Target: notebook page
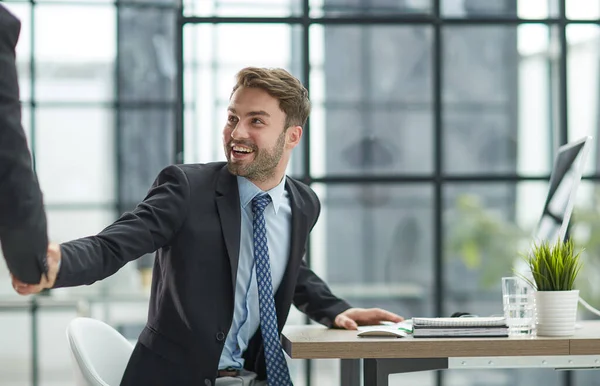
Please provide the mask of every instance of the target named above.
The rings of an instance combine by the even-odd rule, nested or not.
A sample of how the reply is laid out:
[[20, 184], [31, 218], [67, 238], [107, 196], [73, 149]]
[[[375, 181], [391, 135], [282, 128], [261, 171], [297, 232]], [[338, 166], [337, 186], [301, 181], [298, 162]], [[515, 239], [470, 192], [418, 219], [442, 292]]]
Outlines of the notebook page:
[[413, 318], [413, 324], [415, 327], [420, 326], [456, 327], [470, 327], [493, 326], [504, 326], [506, 322], [504, 317], [438, 317], [436, 318]]

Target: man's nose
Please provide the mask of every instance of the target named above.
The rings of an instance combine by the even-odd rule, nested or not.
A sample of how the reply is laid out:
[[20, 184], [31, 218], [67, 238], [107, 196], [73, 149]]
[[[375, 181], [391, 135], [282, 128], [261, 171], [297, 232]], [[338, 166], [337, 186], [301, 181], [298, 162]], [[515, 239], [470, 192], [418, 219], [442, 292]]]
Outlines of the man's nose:
[[248, 136], [248, 132], [247, 128], [244, 123], [240, 122], [239, 122], [231, 133], [231, 137], [234, 139], [247, 138]]

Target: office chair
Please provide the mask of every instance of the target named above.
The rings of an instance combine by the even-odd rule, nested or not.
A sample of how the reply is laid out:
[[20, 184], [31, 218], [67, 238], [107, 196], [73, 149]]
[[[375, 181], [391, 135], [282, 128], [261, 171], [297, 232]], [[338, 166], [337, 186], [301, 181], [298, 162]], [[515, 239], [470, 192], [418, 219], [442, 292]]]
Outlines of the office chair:
[[112, 327], [101, 321], [89, 318], [79, 317], [72, 320], [69, 324], [66, 331], [74, 367], [74, 372], [77, 386], [119, 386], [133, 349], [133, 345]]

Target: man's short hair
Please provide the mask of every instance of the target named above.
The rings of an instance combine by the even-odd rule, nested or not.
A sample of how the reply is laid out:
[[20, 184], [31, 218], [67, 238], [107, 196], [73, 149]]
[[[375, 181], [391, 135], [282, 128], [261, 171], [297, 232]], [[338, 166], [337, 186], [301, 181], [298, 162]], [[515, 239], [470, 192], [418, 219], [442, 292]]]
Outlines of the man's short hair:
[[254, 88], [259, 88], [265, 91], [270, 95], [278, 100], [280, 109], [286, 114], [285, 129], [294, 126], [303, 126], [305, 125], [311, 110], [311, 104], [308, 97], [308, 92], [301, 82], [287, 71], [280, 68], [266, 68], [248, 67], [239, 71], [236, 75], [236, 83], [232, 91], [231, 96], [239, 87]]

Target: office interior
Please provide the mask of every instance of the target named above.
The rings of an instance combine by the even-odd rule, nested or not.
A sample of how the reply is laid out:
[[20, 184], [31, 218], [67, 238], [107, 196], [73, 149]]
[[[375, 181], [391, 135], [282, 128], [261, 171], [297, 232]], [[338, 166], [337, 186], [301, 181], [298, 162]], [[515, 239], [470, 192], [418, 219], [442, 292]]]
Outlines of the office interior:
[[[590, 134], [594, 139], [576, 201], [569, 234], [583, 251], [584, 268], [576, 284], [585, 300], [600, 307], [600, 180], [598, 153], [600, 114], [600, 1], [591, 0], [258, 0], [7, 0], [2, 3], [23, 21], [17, 55], [24, 123], [47, 208], [50, 240], [60, 242], [97, 233], [142, 199], [159, 171], [167, 164], [224, 161], [220, 136], [235, 72], [248, 65], [286, 68], [308, 87], [313, 108], [301, 146], [297, 148], [287, 174], [308, 183], [322, 199], [322, 214], [311, 235], [306, 260], [337, 294], [358, 307], [383, 307], [404, 316], [445, 316], [457, 311], [488, 315], [501, 313], [501, 276], [510, 276], [541, 214], [554, 155], [558, 146]], [[0, 263], [0, 386], [74, 386], [65, 328], [73, 318], [84, 315], [103, 320], [134, 341], [145, 323], [153, 256], [148, 255], [128, 264], [112, 277], [89, 286], [54, 290], [25, 298], [14, 293], [5, 263]], [[571, 372], [546, 369], [454, 370], [392, 375], [389, 384], [434, 386], [599, 385], [598, 371]], [[339, 385], [339, 360], [290, 360], [295, 386]], [[302, 314], [293, 308], [287, 324], [310, 323]], [[578, 319], [597, 318], [580, 307]]]

